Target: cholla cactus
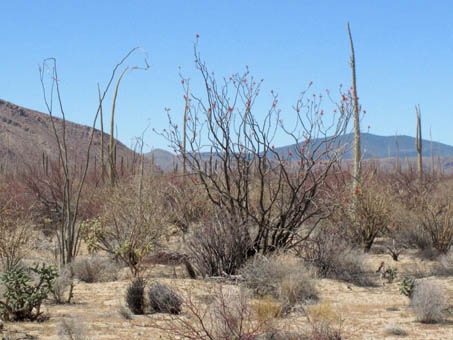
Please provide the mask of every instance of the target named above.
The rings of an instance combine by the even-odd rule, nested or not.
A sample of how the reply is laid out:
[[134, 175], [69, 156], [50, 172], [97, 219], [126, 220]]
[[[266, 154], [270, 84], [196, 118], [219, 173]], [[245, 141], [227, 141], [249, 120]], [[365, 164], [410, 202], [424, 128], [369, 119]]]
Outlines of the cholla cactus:
[[415, 278], [413, 277], [406, 277], [399, 283], [399, 287], [400, 293], [410, 298], [411, 298], [415, 290]]
[[[49, 293], [53, 292], [53, 288], [54, 282], [57, 276], [57, 271], [54, 266], [42, 264], [43, 265], [35, 264], [32, 268], [27, 268], [19, 264], [3, 274], [1, 280], [6, 289], [4, 296], [5, 300], [0, 302], [0, 315], [3, 320], [29, 320], [33, 321], [41, 316], [40, 307], [43, 301], [47, 298]], [[34, 284], [30, 273], [36, 274], [40, 279]]]

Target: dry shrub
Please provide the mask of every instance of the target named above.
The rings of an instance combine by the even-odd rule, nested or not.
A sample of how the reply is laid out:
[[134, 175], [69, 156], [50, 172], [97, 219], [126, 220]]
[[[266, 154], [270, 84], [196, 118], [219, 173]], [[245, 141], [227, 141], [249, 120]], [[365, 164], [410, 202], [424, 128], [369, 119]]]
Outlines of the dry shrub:
[[453, 276], [453, 254], [452, 252], [448, 252], [447, 254], [440, 255], [432, 270], [432, 275], [439, 276]]
[[423, 229], [431, 238], [433, 247], [440, 253], [443, 254], [447, 253], [450, 249], [453, 242], [453, 203], [450, 198], [445, 197], [441, 198], [435, 196], [430, 198], [425, 204], [423, 208], [420, 212], [420, 222]]
[[210, 202], [204, 189], [201, 185], [196, 183], [191, 179], [178, 177], [180, 178], [174, 178], [169, 181], [163, 191], [165, 208], [168, 215], [169, 223], [176, 226], [184, 233], [190, 232], [192, 226], [198, 225], [204, 218], [204, 216], [209, 215], [212, 211], [212, 203]]
[[139, 276], [144, 268], [143, 260], [156, 249], [161, 240], [165, 236], [168, 225], [160, 194], [159, 179], [153, 177], [145, 180], [138, 178], [119, 184], [108, 194], [100, 217], [85, 222], [82, 229], [84, 238], [91, 253], [101, 250], [105, 251], [119, 259], [127, 265], [134, 276]]
[[74, 285], [73, 274], [71, 270], [70, 266], [62, 269], [59, 273], [58, 277], [55, 279], [52, 292], [54, 299], [57, 304], [70, 303], [72, 298], [73, 291]]
[[237, 271], [245, 262], [247, 258], [247, 252], [250, 248], [251, 244], [251, 239], [248, 231], [249, 226], [241, 224], [237, 219], [217, 208], [215, 212], [202, 221], [201, 226], [194, 231], [187, 241], [186, 245], [188, 254], [196, 270], [204, 277], [215, 276], [234, 275]]
[[399, 226], [395, 233], [394, 237], [401, 243], [409, 247], [414, 247], [420, 250], [420, 256], [429, 259], [434, 259], [439, 253], [444, 254], [449, 250], [453, 242], [453, 202], [451, 201], [452, 185], [451, 181], [447, 180], [440, 181], [426, 176], [421, 184], [415, 177], [402, 182], [400, 182], [402, 175], [395, 177], [396, 181], [390, 187], [394, 190], [392, 202], [393, 207], [395, 224]]
[[56, 326], [56, 332], [59, 340], [83, 340], [88, 339], [86, 335], [85, 325], [80, 319], [70, 318], [63, 318]]
[[119, 266], [111, 260], [107, 258], [103, 258], [99, 256], [92, 256], [87, 258], [79, 258], [70, 264], [70, 269], [73, 277], [81, 281], [88, 283], [103, 282], [116, 281], [118, 277]]
[[241, 268], [240, 272], [245, 282], [246, 286], [252, 289], [256, 295], [263, 297], [269, 295], [278, 300], [283, 305], [285, 310], [290, 308], [298, 303], [303, 303], [313, 301], [317, 301], [318, 297], [314, 282], [309, 278], [307, 270], [302, 261], [288, 256], [276, 256], [266, 257], [262, 255], [257, 255]]
[[414, 292], [411, 299], [411, 305], [416, 315], [417, 320], [423, 323], [436, 323], [443, 320], [443, 311], [446, 306], [445, 303], [445, 297], [442, 292], [440, 287], [436, 283], [429, 281], [421, 281], [416, 284]]
[[151, 311], [156, 313], [160, 313], [179, 314], [181, 311], [181, 307], [183, 302], [182, 298], [167, 286], [159, 283], [155, 281], [151, 286], [148, 291], [148, 298], [149, 306]]
[[319, 277], [334, 279], [351, 283], [360, 286], [373, 286], [376, 284], [369, 279], [367, 270], [364, 264], [364, 254], [351, 248], [342, 236], [338, 229], [325, 226], [321, 226], [319, 230], [310, 238], [302, 244], [298, 250], [299, 255], [303, 258], [306, 263], [312, 265], [316, 270]]
[[378, 184], [372, 175], [370, 178], [364, 179], [364, 184], [353, 193], [349, 187], [345, 187], [346, 192], [341, 195], [342, 201], [338, 203], [337, 209], [330, 219], [333, 224], [339, 226], [343, 229], [343, 236], [347, 238], [354, 246], [361, 247], [366, 253], [370, 250], [377, 236], [385, 234], [391, 222], [391, 206], [389, 200], [389, 195], [383, 186]]
[[30, 249], [30, 242], [34, 233], [32, 219], [32, 207], [30, 203], [24, 200], [24, 193], [19, 190], [19, 192], [15, 192], [17, 188], [7, 183], [0, 182], [0, 258], [3, 266], [3, 270], [10, 270], [22, 260], [27, 254]]
[[210, 290], [209, 294], [211, 298], [208, 304], [201, 304], [190, 290], [190, 288], [184, 292], [178, 292], [184, 297], [184, 313], [153, 317], [147, 326], [163, 331], [171, 338], [182, 338], [190, 340], [209, 340], [236, 339], [258, 339], [258, 336], [264, 334], [272, 329], [271, 320], [256, 320], [255, 313], [252, 305], [249, 301], [247, 294], [242, 290], [238, 290], [237, 287], [226, 287], [220, 286]]
[[344, 320], [341, 316], [341, 314], [334, 310], [330, 301], [326, 301], [321, 304], [316, 306], [309, 306], [308, 310], [306, 315], [311, 327], [311, 335], [307, 338], [310, 340], [342, 340], [342, 328]]

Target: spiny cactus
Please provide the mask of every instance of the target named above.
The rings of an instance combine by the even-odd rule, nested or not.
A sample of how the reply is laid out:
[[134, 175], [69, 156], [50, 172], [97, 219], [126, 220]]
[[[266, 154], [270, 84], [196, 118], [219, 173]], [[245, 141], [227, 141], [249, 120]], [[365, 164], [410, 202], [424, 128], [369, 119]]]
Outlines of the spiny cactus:
[[[0, 302], [0, 317], [6, 321], [11, 320], [15, 321], [22, 320], [29, 320], [33, 321], [42, 315], [40, 308], [43, 301], [47, 298], [49, 293], [53, 292], [53, 288], [54, 282], [57, 276], [57, 271], [54, 266], [43, 264], [42, 265], [36, 264], [32, 267], [28, 268], [19, 264], [3, 274], [1, 280], [6, 289], [3, 296], [5, 300]], [[31, 274], [38, 275], [38, 280], [34, 284]]]
[[399, 286], [400, 293], [410, 298], [412, 298], [412, 296], [415, 290], [415, 278], [413, 277], [407, 277], [400, 281]]

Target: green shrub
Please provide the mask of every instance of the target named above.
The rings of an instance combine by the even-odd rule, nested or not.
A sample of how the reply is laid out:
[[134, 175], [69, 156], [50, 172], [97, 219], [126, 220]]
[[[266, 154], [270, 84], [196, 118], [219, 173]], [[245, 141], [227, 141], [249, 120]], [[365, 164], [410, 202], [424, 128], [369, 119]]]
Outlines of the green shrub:
[[399, 289], [400, 293], [410, 298], [412, 298], [415, 288], [415, 278], [413, 277], [405, 277], [399, 284]]
[[137, 314], [144, 314], [145, 310], [145, 282], [142, 278], [137, 278], [130, 284], [127, 290], [126, 295], [126, 303], [132, 313]]
[[[48, 266], [44, 264], [40, 265], [36, 264], [33, 267], [27, 268], [19, 264], [3, 274], [1, 280], [6, 290], [3, 296], [4, 300], [0, 302], [0, 317], [6, 321], [10, 320], [14, 321], [25, 320], [29, 320], [34, 321], [42, 315], [40, 308], [43, 301], [47, 298], [49, 293], [53, 292], [53, 285], [58, 272], [54, 266]], [[38, 278], [33, 281], [33, 275]]]

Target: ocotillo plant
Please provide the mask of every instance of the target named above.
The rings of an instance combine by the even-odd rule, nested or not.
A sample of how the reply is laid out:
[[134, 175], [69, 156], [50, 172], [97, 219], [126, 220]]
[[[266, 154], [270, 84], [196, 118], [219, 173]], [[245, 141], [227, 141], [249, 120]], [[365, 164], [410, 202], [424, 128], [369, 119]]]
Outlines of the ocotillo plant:
[[422, 144], [421, 123], [421, 117], [420, 106], [416, 104], [415, 108], [416, 112], [416, 119], [417, 123], [416, 130], [416, 138], [415, 145], [417, 152], [418, 157], [417, 162], [417, 166], [419, 178], [420, 182], [421, 182], [423, 178], [422, 157]]

